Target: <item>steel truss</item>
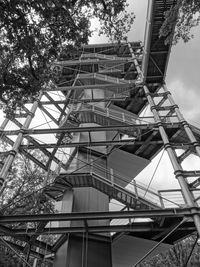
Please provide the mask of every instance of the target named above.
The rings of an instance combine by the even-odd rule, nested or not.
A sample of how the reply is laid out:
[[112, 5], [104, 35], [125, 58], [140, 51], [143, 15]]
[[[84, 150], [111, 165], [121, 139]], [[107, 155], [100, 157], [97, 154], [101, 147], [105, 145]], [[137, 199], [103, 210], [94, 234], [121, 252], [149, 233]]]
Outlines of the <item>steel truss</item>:
[[[168, 230], [186, 217], [186, 221], [176, 229], [176, 234], [172, 239], [168, 238], [166, 242], [171, 243], [196, 230], [200, 235], [200, 211], [198, 205], [199, 198], [194, 198], [194, 192], [198, 191], [200, 170], [185, 171], [181, 164], [189, 155], [194, 154], [200, 157], [200, 130], [189, 124], [183, 117], [164, 82], [153, 82], [160, 75], [148, 76], [148, 71], [141, 70], [140, 54], [142, 56], [142, 49], [140, 43], [128, 43], [118, 47], [117, 45], [87, 46], [81, 51], [79, 60], [75, 60], [56, 62], [66, 79], [61, 85], [49, 85], [41, 93], [37, 100], [32, 105], [24, 106], [21, 112], [10, 118], [5, 118], [0, 129], [1, 138], [9, 144], [11, 148], [7, 156], [0, 173], [0, 183], [2, 187], [17, 153], [22, 153], [45, 171], [50, 171], [52, 165], [61, 167], [66, 173], [65, 177], [58, 176], [53, 183], [43, 189], [47, 196], [56, 197], [59, 193], [59, 200], [66, 190], [75, 187], [70, 181], [72, 173], [75, 181], [76, 172], [69, 172], [70, 164], [79, 149], [85, 151], [89, 148], [91, 153], [100, 158], [108, 156], [101, 153], [93, 151], [91, 147], [111, 146], [143, 158], [151, 160], [162, 149], [166, 150], [173, 167], [175, 176], [180, 185], [180, 190], [174, 190], [181, 193], [185, 207], [171, 201], [164, 197], [161, 192], [154, 193], [147, 189], [150, 194], [156, 198], [156, 205], [145, 199], [146, 210], [141, 209], [144, 204], [140, 198], [138, 190], [146, 190], [136, 183], [133, 184], [134, 192], [125, 192], [112, 182], [112, 186], [105, 178], [104, 180], [96, 174], [98, 167], [86, 162], [82, 166], [88, 165], [91, 169], [81, 177], [87, 178], [84, 182], [86, 186], [93, 186], [95, 176], [99, 184], [94, 188], [114, 198], [116, 190], [127, 197], [123, 202], [127, 211], [105, 212], [52, 214], [0, 216], [0, 236], [11, 236], [23, 241], [30, 246], [29, 254], [40, 259], [46, 257], [32, 248], [38, 247], [47, 248], [49, 253], [54, 253], [59, 246], [66, 241], [66, 233], [77, 234], [87, 232], [92, 235], [104, 232], [126, 232], [135, 236], [142, 236], [152, 240], [160, 241]], [[80, 95], [82, 90], [104, 89], [111, 92], [111, 96], [107, 99], [90, 97], [81, 99]], [[93, 141], [91, 135], [95, 132], [103, 132], [117, 131], [119, 138], [115, 139]], [[47, 224], [52, 221], [74, 221], [75, 219], [84, 223], [79, 227], [72, 226], [68, 227], [48, 227]], [[49, 234], [63, 234], [52, 247], [38, 240], [39, 236]], [[120, 225], [114, 224], [99, 226], [88, 225], [90, 220], [106, 220], [114, 221], [116, 219], [127, 219], [127, 222]], [[46, 119], [44, 128], [37, 129], [31, 124], [38, 109]], [[74, 147], [76, 151], [69, 157], [68, 162], [63, 162], [59, 157], [59, 149]], [[39, 228], [15, 229], [12, 222], [37, 222], [40, 226]], [[73, 133], [88, 133], [89, 139], [84, 142], [73, 142]], [[42, 163], [30, 153], [34, 149], [38, 149], [46, 158], [46, 163]], [[94, 103], [103, 102], [108, 102], [108, 107], [106, 111], [99, 108], [93, 108]], [[145, 117], [139, 116], [148, 104], [152, 112], [152, 116]], [[74, 77], [67, 77], [69, 71], [78, 69], [82, 72]], [[124, 113], [114, 112], [109, 107], [113, 105], [122, 108]], [[150, 221], [137, 223], [130, 220], [136, 218], [146, 218]], [[165, 204], [166, 200], [176, 205], [173, 209], [166, 209]], [[20, 251], [27, 251], [27, 246], [20, 247], [15, 244], [10, 244]], [[81, 123], [95, 123], [100, 126], [82, 126]], [[92, 172], [91, 183], [87, 185], [88, 174]], [[44, 142], [42, 137], [49, 135], [49, 142]], [[123, 66], [123, 78], [119, 78], [117, 73], [121, 72]], [[11, 130], [7, 127], [10, 123], [16, 128]], [[176, 150], [183, 149], [182, 154], [178, 156]], [[155, 67], [159, 68], [154, 59], [151, 59]], [[190, 177], [194, 178], [192, 183], [187, 182]], [[129, 209], [134, 202], [135, 210]], [[111, 186], [113, 189], [112, 196], [109, 190]], [[101, 72], [93, 71], [98, 67]], [[126, 134], [130, 138], [123, 139]], [[117, 233], [111, 239], [117, 238]], [[97, 239], [102, 237], [95, 235]], [[157, 54], [153, 53], [150, 58]], [[56, 94], [55, 98], [52, 93]]]

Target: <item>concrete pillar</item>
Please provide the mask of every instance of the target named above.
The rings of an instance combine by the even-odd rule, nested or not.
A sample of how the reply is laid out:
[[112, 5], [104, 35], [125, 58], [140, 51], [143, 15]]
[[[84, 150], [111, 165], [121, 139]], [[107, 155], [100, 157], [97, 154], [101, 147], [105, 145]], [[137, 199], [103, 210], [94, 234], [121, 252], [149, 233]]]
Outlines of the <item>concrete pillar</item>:
[[[71, 234], [68, 239], [58, 250], [56, 254], [56, 258], [54, 264], [55, 267], [95, 267], [112, 267], [111, 243], [92, 239], [85, 232], [83, 235], [79, 236]], [[73, 206], [71, 200], [68, 196], [69, 192], [64, 195], [62, 205], [62, 212], [71, 212], [105, 211], [109, 211], [109, 197], [106, 195], [95, 189], [90, 187], [84, 188], [75, 188], [73, 191]], [[83, 167], [86, 163], [90, 164], [94, 161], [103, 168], [106, 168], [107, 164], [107, 160], [103, 159], [97, 159], [92, 152], [90, 153], [78, 151], [77, 156], [70, 165], [70, 173], [73, 169], [80, 173], [88, 173], [91, 171], [91, 167], [87, 165]], [[82, 133], [78, 135], [76, 133], [76, 141], [79, 140], [80, 142], [88, 140], [90, 138], [93, 140], [106, 140], [106, 132], [99, 132], [91, 134], [93, 135], [89, 137], [89, 133]], [[105, 91], [96, 89], [93, 93], [90, 89], [85, 91], [83, 97], [99, 98], [105, 97]], [[99, 147], [89, 148], [92, 150], [106, 154], [108, 148], [104, 147]], [[104, 225], [109, 223], [109, 221], [94, 221], [90, 222], [86, 222], [90, 225]], [[78, 226], [83, 225], [83, 222], [72, 222], [70, 226]], [[97, 103], [98, 107], [104, 108], [106, 103]], [[89, 125], [93, 124], [84, 124], [84, 126]], [[90, 105], [93, 105], [92, 101]]]
[[[54, 262], [54, 266], [57, 267], [63, 267], [67, 266], [67, 262], [68, 254], [67, 252], [69, 241], [68, 239], [58, 250], [56, 254], [56, 256]], [[62, 212], [66, 212], [67, 213], [72, 212], [73, 202], [73, 191], [67, 191], [63, 197], [62, 202], [62, 206], [61, 208]], [[70, 222], [68, 221], [66, 222], [59, 222], [60, 226], [63, 227], [68, 227], [70, 226]]]

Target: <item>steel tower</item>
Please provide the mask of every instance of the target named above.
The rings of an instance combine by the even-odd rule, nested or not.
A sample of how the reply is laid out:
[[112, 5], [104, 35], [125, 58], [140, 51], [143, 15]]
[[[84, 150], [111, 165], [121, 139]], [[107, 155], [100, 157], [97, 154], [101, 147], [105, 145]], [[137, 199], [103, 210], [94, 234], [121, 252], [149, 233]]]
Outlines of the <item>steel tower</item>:
[[[30, 159], [47, 172], [54, 171], [55, 176], [53, 182], [47, 184], [43, 191], [44, 196], [61, 203], [60, 214], [51, 214], [0, 216], [0, 231], [2, 236], [13, 236], [25, 242], [24, 247], [11, 244], [16, 250], [27, 253], [27, 246], [29, 247], [27, 263], [29, 256], [50, 261], [56, 266], [84, 267], [103, 266], [107, 267], [132, 266], [151, 249], [162, 249], [195, 231], [200, 235], [200, 222], [198, 200], [200, 170], [184, 170], [182, 163], [191, 154], [200, 157], [200, 130], [186, 122], [165, 83], [165, 77], [171, 46], [164, 44], [164, 38], [158, 38], [160, 28], [164, 19], [163, 13], [171, 7], [173, 0], [161, 1], [149, 1], [144, 46], [139, 42], [111, 44], [86, 45], [72, 51], [54, 64], [53, 69], [60, 78], [58, 84], [51, 84], [43, 90], [37, 100], [32, 105], [24, 106], [23, 112], [10, 119], [5, 118], [1, 126], [1, 137], [12, 147], [4, 163], [0, 173], [0, 181], [3, 185], [16, 154], [20, 152]], [[175, 177], [179, 183], [180, 189], [153, 191], [133, 180], [163, 148], [166, 151], [172, 164]], [[9, 226], [14, 222], [37, 222], [37, 228], [19, 229]], [[40, 240], [40, 235], [57, 234], [57, 239], [53, 246], [47, 245]], [[37, 120], [37, 110], [41, 111], [47, 120], [45, 127], [33, 128]], [[45, 165], [30, 153], [36, 148], [47, 158]], [[110, 211], [109, 203], [114, 200], [124, 206], [121, 210]], [[148, 104], [152, 112], [151, 116], [143, 116], [143, 110]], [[178, 202], [169, 196], [173, 192], [181, 197]], [[9, 120], [13, 127], [13, 131], [8, 128]], [[177, 156], [177, 149], [181, 149], [182, 153]], [[40, 251], [44, 248], [48, 251], [44, 254]], [[60, 152], [68, 158], [61, 157]]]

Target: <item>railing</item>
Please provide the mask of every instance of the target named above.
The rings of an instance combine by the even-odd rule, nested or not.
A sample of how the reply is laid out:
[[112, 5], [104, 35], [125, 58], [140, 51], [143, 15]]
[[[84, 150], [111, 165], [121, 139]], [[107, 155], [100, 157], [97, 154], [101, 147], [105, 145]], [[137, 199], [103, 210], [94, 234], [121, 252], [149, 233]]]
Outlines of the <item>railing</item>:
[[[88, 173], [96, 175], [106, 182], [107, 181], [110, 185], [115, 184], [119, 185], [123, 187], [127, 190], [139, 197], [152, 203], [162, 208], [177, 208], [186, 206], [180, 189], [166, 190], [157, 190], [150, 188], [143, 184], [139, 182], [134, 180], [130, 181], [130, 177], [127, 177], [120, 173], [115, 170], [106, 168], [102, 165], [96, 163], [84, 162], [80, 163], [72, 163], [68, 169], [67, 173]], [[194, 196], [197, 200], [197, 204], [200, 204], [200, 200], [198, 197], [200, 194], [200, 189], [193, 189], [192, 191]]]
[[115, 120], [129, 124], [131, 124], [135, 125], [137, 120], [138, 116], [133, 114], [129, 115], [130, 114], [120, 112], [109, 108], [106, 108], [104, 109], [97, 106], [92, 105], [88, 104], [82, 104], [80, 109], [76, 110], [75, 111], [75, 112], [79, 112], [90, 111], [95, 112], [93, 113], [101, 115], [107, 117], [108, 117]]
[[[177, 203], [178, 206], [183, 208], [187, 206], [182, 193], [181, 189], [171, 189], [167, 190], [159, 190], [158, 192], [161, 198], [161, 201], [162, 207], [167, 208], [174, 208], [174, 207], [173, 203]], [[191, 189], [191, 191], [198, 206], [200, 206], [200, 197], [199, 199], [200, 193], [200, 189], [196, 188], [198, 189]], [[165, 198], [170, 198], [171, 202], [165, 200]]]
[[[121, 112], [113, 109], [111, 108], [106, 108], [104, 109], [98, 106], [92, 105], [94, 104], [81, 103], [80, 104], [76, 106], [77, 107], [72, 109], [74, 110], [70, 112], [76, 112], [74, 113], [80, 112], [84, 112], [91, 111], [95, 113], [103, 116], [108, 117], [112, 119], [117, 120], [124, 123], [131, 125], [135, 125], [148, 124], [155, 123], [154, 118], [153, 116], [144, 116], [138, 117], [137, 115], [133, 114], [129, 114], [125, 112]], [[167, 122], [176, 123], [177, 121], [177, 117], [172, 115], [167, 118], [168, 119]], [[166, 118], [166, 116], [161, 116], [161, 119], [165, 120]]]

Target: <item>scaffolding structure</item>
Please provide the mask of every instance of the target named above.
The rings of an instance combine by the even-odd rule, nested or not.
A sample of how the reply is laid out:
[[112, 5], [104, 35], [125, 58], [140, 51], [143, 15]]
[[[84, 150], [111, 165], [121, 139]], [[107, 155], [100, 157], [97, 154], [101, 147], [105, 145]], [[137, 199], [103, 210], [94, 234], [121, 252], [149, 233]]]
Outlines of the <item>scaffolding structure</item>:
[[[173, 4], [174, 0], [160, 1], [149, 1], [144, 47], [140, 41], [117, 44], [107, 44], [85, 45], [71, 52], [71, 57], [55, 62], [53, 68], [60, 78], [59, 84], [51, 83], [41, 92], [36, 102], [23, 107], [23, 111], [12, 118], [5, 118], [0, 128], [2, 139], [12, 147], [0, 171], [0, 185], [4, 183], [15, 157], [18, 152], [24, 155], [44, 170], [56, 174], [52, 182], [45, 185], [42, 195], [62, 203], [61, 213], [55, 214], [48, 214], [0, 216], [0, 236], [10, 236], [25, 242], [25, 247], [9, 243], [15, 250], [26, 253], [26, 263], [29, 256], [52, 262], [57, 266], [98, 266], [121, 266], [116, 255], [117, 247], [122, 237], [127, 236], [136, 242], [134, 238], [151, 241], [155, 244], [159, 243], [171, 244], [194, 232], [200, 233], [200, 213], [199, 202], [200, 170], [184, 170], [182, 162], [192, 154], [200, 158], [200, 129], [190, 124], [185, 120], [165, 83], [165, 77], [171, 46], [164, 44], [164, 38], [158, 38], [160, 28], [164, 19], [163, 15]], [[181, 188], [154, 191], [134, 179], [163, 148], [167, 153], [173, 167], [175, 177]], [[40, 240], [40, 236], [48, 234], [58, 235], [56, 242], [51, 246]], [[38, 109], [46, 120], [46, 124], [38, 128], [34, 127]], [[16, 229], [13, 223], [38, 223], [36, 228]], [[108, 203], [113, 200], [123, 204], [122, 210], [110, 211]], [[47, 159], [42, 163], [31, 151], [38, 150]], [[149, 105], [152, 114], [146, 117], [143, 111]], [[171, 192], [180, 197], [178, 201], [171, 197]], [[48, 251], [45, 255], [41, 253], [40, 248]], [[67, 159], [60, 156], [60, 154], [67, 155]], [[183, 153], [177, 154], [178, 148]], [[135, 255], [135, 263], [139, 259]], [[13, 128], [9, 129], [9, 123]]]

